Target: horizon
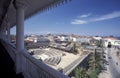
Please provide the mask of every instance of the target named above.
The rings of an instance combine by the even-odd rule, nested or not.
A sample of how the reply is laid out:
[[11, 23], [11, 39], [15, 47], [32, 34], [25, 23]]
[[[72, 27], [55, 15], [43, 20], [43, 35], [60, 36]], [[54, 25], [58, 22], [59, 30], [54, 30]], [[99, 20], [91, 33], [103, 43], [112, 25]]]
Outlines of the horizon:
[[[87, 35], [75, 34], [69, 34], [57, 33], [46, 33], [42, 34], [36, 33], [30, 33], [28, 34], [24, 34], [24, 36], [30, 35], [43, 36], [47, 36], [49, 34], [53, 35], [51, 36], [61, 35], [65, 35], [72, 36], [70, 35], [80, 36], [93, 37], [112, 37], [119, 38], [120, 40], [120, 36], [108, 35]], [[13, 35], [17, 35], [15, 34], [10, 34]]]

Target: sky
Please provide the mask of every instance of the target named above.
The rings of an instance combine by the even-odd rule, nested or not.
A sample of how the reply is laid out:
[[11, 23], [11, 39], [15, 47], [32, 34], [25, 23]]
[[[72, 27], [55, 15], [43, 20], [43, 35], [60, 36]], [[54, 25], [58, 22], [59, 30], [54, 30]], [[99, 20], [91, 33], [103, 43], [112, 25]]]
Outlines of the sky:
[[[40, 13], [40, 12], [36, 14], [30, 18], [26, 20], [25, 21], [25, 34], [45, 34], [50, 33], [67, 34], [75, 34], [79, 35], [94, 36], [107, 36], [111, 35], [116, 36], [120, 36], [120, 0], [71, 0], [73, 1], [69, 2], [57, 7], [53, 7], [53, 8], [47, 11]], [[15, 32], [15, 28], [13, 28], [12, 31], [13, 34]]]

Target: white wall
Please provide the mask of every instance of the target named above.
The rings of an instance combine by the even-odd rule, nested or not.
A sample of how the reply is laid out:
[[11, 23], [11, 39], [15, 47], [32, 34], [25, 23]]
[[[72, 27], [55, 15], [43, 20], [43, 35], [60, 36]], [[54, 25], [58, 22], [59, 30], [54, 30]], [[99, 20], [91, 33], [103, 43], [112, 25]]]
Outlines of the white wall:
[[116, 40], [106, 39], [108, 40], [104, 40], [104, 46], [107, 47], [108, 43], [108, 42], [112, 42], [110, 43], [114, 46], [120, 46], [120, 40]]

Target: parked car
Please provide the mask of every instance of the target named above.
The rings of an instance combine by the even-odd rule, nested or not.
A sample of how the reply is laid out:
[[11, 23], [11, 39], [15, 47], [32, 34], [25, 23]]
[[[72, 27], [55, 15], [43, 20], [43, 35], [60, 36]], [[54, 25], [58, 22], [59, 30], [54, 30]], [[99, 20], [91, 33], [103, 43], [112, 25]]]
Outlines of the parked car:
[[103, 55], [103, 58], [105, 58], [107, 57]]
[[107, 63], [106, 61], [106, 65], [109, 65], [108, 61]]
[[104, 65], [103, 70], [107, 70], [107, 66], [106, 68]]
[[116, 62], [116, 65], [118, 65], [118, 62]]
[[113, 58], [109, 56], [108, 58], [111, 59]]

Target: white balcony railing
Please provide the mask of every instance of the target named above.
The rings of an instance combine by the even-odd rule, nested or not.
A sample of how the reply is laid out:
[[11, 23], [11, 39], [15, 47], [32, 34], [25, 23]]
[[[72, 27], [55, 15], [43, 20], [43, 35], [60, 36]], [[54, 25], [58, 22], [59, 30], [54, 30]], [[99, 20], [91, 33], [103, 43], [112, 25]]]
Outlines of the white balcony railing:
[[[21, 64], [22, 74], [23, 74], [25, 78], [69, 78], [69, 77], [61, 73], [56, 70], [55, 70], [52, 68], [48, 66], [41, 61], [36, 59], [29, 54], [25, 49], [24, 51], [20, 52], [21, 60]], [[2, 43], [12, 58], [15, 63], [16, 63], [16, 54], [17, 52], [15, 46], [11, 44], [6, 42], [7, 41], [2, 41]]]

